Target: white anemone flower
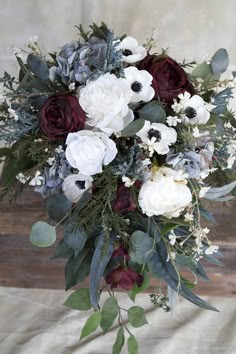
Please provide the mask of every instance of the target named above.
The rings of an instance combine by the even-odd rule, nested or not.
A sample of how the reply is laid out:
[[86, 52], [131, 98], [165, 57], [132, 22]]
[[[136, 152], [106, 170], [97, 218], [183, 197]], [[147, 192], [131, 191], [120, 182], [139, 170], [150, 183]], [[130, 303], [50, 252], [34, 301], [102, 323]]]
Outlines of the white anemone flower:
[[184, 110], [183, 114], [185, 123], [188, 123], [192, 125], [195, 124], [206, 124], [210, 117], [210, 114], [204, 101], [200, 96], [196, 95], [194, 95], [186, 102], [184, 106]]
[[169, 146], [175, 143], [177, 139], [177, 134], [174, 128], [170, 128], [165, 125], [161, 123], [152, 123], [152, 125], [149, 121], [145, 121], [144, 127], [136, 134], [148, 148], [151, 156], [155, 150], [158, 154], [163, 155], [167, 154], [169, 151]]
[[67, 199], [73, 203], [76, 203], [81, 197], [84, 192], [92, 187], [92, 183], [93, 179], [91, 176], [87, 176], [80, 173], [78, 174], [72, 174], [66, 177], [62, 185], [62, 189]]
[[128, 36], [125, 38], [124, 38], [116, 48], [118, 49], [116, 50], [122, 50], [123, 57], [122, 60], [127, 63], [131, 64], [140, 61], [146, 57], [147, 53], [146, 49], [142, 46], [139, 46], [137, 41], [135, 38]]
[[130, 101], [131, 102], [138, 102], [142, 101], [147, 102], [151, 100], [154, 96], [155, 92], [151, 85], [153, 78], [151, 74], [150, 74], [145, 70], [139, 70], [135, 67], [129, 67], [125, 69], [124, 70], [125, 76], [132, 91], [132, 95]]

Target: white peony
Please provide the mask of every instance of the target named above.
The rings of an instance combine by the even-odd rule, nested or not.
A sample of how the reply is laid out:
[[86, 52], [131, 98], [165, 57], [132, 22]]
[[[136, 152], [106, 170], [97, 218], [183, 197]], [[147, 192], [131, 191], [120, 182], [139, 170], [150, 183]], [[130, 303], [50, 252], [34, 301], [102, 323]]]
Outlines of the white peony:
[[129, 85], [132, 91], [132, 94], [130, 102], [138, 102], [142, 101], [147, 102], [151, 100], [154, 96], [155, 92], [151, 85], [153, 78], [151, 74], [150, 74], [145, 70], [139, 70], [135, 67], [129, 67], [124, 69], [125, 78], [126, 78]]
[[122, 50], [123, 57], [122, 60], [127, 63], [131, 64], [140, 61], [146, 57], [147, 53], [146, 49], [142, 46], [139, 46], [137, 41], [135, 38], [128, 36], [124, 38], [117, 47], [117, 50]]
[[86, 123], [90, 126], [97, 128], [109, 135], [123, 130], [134, 118], [132, 110], [130, 110], [128, 106], [132, 93], [132, 92], [127, 82], [124, 78], [117, 78], [114, 74], [106, 73], [98, 78], [97, 80], [88, 82], [86, 86], [80, 90], [79, 102], [83, 110], [85, 111], [87, 116]]
[[194, 124], [206, 124], [210, 118], [210, 114], [207, 108], [207, 106], [203, 99], [199, 96], [198, 95], [194, 95], [185, 103], [184, 108], [183, 118], [185, 123]]
[[175, 217], [179, 217], [181, 213], [190, 203], [192, 199], [192, 195], [190, 190], [187, 186], [187, 180], [182, 177], [180, 173], [167, 167], [163, 167], [149, 180], [144, 183], [141, 188], [139, 194], [139, 204], [144, 214], [150, 217], [154, 215], [164, 215], [169, 218]]
[[148, 148], [151, 156], [155, 150], [158, 154], [159, 154], [163, 155], [168, 153], [169, 151], [169, 146], [176, 142], [177, 138], [177, 134], [174, 128], [167, 127], [167, 126], [161, 123], [152, 123], [152, 125], [149, 121], [145, 121], [144, 127], [136, 134]]
[[62, 189], [66, 198], [72, 202], [72, 203], [76, 203], [80, 198], [84, 192], [92, 187], [92, 182], [93, 180], [91, 176], [87, 176], [80, 173], [78, 174], [72, 174], [66, 177], [62, 185]]
[[102, 172], [103, 165], [108, 165], [115, 157], [117, 153], [117, 149], [115, 144], [106, 134], [98, 132], [94, 132], [86, 130], [84, 130], [74, 133], [69, 133], [66, 142], [67, 146], [66, 151], [66, 157], [71, 166], [78, 169], [80, 173], [90, 176]]

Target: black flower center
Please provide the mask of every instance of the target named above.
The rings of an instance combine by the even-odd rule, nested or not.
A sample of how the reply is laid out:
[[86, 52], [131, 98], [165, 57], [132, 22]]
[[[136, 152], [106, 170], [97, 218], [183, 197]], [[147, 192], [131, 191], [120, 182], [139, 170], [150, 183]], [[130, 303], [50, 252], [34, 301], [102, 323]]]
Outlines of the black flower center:
[[127, 49], [126, 49], [122, 51], [122, 53], [124, 56], [128, 56], [133, 54], [131, 50]]
[[81, 181], [77, 180], [75, 183], [76, 186], [80, 189], [85, 189], [85, 181]]
[[190, 119], [191, 119], [195, 118], [197, 114], [196, 110], [192, 107], [187, 107], [185, 110], [185, 115]]
[[136, 81], [132, 83], [131, 88], [134, 92], [139, 93], [142, 89], [142, 84], [140, 82]]
[[155, 140], [159, 142], [161, 139], [161, 132], [157, 130], [153, 129], [150, 129], [148, 133], [148, 138], [151, 140], [153, 137], [157, 139]]

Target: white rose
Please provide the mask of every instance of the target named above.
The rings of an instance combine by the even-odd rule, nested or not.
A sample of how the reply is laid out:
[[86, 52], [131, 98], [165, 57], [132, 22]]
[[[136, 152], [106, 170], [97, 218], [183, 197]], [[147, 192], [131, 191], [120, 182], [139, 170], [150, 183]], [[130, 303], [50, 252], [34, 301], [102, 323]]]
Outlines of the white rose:
[[92, 181], [93, 181], [92, 177], [83, 175], [84, 174], [78, 173], [80, 174], [72, 174], [66, 177], [62, 185], [62, 189], [66, 198], [72, 202], [72, 203], [76, 203], [80, 198], [85, 191], [92, 187]]
[[102, 75], [95, 81], [88, 82], [86, 86], [80, 90], [79, 102], [82, 108], [86, 112], [87, 118], [86, 123], [91, 126], [99, 129], [109, 135], [123, 130], [134, 118], [132, 110], [130, 110], [128, 106], [132, 93], [128, 83], [125, 78], [118, 78], [112, 74], [109, 73]]
[[155, 150], [158, 154], [159, 154], [163, 155], [168, 153], [169, 151], [169, 145], [170, 145], [176, 142], [177, 138], [177, 134], [174, 128], [167, 127], [167, 126], [161, 123], [152, 123], [152, 125], [149, 121], [145, 121], [144, 127], [139, 131], [136, 135], [141, 138], [142, 142], [146, 145], [147, 145], [152, 155]]
[[139, 193], [139, 204], [144, 214], [150, 217], [154, 215], [164, 215], [169, 218], [175, 217], [179, 217], [184, 208], [189, 205], [192, 199], [192, 195], [190, 189], [186, 186], [187, 181], [180, 175], [179, 170], [178, 172], [166, 167], [159, 170], [153, 177], [152, 179], [145, 182], [142, 186]]
[[66, 142], [67, 146], [66, 151], [66, 157], [71, 166], [78, 169], [82, 174], [90, 176], [102, 172], [103, 165], [108, 165], [115, 157], [117, 153], [117, 149], [115, 144], [112, 140], [108, 138], [106, 134], [98, 132], [94, 132], [86, 130], [84, 130], [74, 133], [69, 133]]

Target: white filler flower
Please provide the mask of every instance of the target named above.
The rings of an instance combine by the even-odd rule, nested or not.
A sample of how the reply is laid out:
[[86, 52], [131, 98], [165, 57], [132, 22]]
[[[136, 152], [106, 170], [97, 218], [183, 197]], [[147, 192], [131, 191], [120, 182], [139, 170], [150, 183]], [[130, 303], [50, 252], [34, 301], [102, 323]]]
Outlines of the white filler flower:
[[118, 50], [122, 50], [123, 57], [122, 60], [127, 63], [131, 64], [140, 61], [146, 57], [147, 53], [146, 49], [142, 46], [139, 46], [137, 41], [135, 38], [128, 36], [122, 40], [120, 44], [118, 44], [117, 49]]
[[132, 94], [130, 102], [138, 102], [142, 101], [147, 102], [151, 100], [154, 96], [155, 92], [151, 85], [153, 78], [151, 74], [150, 74], [145, 70], [139, 70], [135, 67], [129, 67], [125, 69], [124, 68], [124, 73], [130, 87], [132, 91]]
[[72, 203], [76, 203], [80, 198], [85, 191], [92, 187], [92, 182], [93, 180], [91, 176], [87, 176], [80, 173], [78, 174], [72, 174], [66, 177], [62, 185], [62, 189], [66, 198], [72, 202]]
[[165, 125], [161, 123], [152, 123], [152, 125], [149, 121], [145, 121], [144, 127], [139, 131], [136, 135], [141, 138], [142, 142], [146, 145], [147, 145], [151, 153], [151, 154], [155, 151], [159, 154], [163, 155], [168, 153], [169, 151], [169, 145], [170, 145], [176, 142], [177, 138], [177, 134], [174, 128], [170, 128]]
[[115, 144], [106, 134], [98, 132], [94, 132], [86, 130], [84, 130], [74, 133], [69, 133], [66, 140], [67, 147], [66, 150], [66, 157], [71, 166], [78, 169], [80, 173], [90, 176], [97, 174], [102, 172], [103, 165], [108, 165], [115, 157], [117, 153], [117, 149]]
[[210, 117], [210, 114], [204, 101], [200, 96], [196, 95], [194, 95], [185, 103], [184, 108], [184, 114], [183, 112], [185, 122], [193, 125], [194, 124], [206, 124]]
[[97, 80], [89, 82], [80, 92], [79, 102], [82, 108], [87, 113], [87, 118], [86, 123], [90, 126], [98, 128], [102, 131], [109, 135], [123, 130], [134, 118], [132, 110], [130, 110], [128, 106], [132, 93], [132, 92], [127, 82], [124, 78], [118, 78], [112, 74], [108, 73], [99, 77]]
[[190, 190], [187, 186], [187, 180], [182, 177], [178, 172], [166, 167], [163, 167], [154, 175], [152, 179], [145, 182], [142, 186], [139, 193], [139, 204], [144, 214], [150, 217], [154, 215], [164, 215], [169, 218], [175, 217], [179, 217], [181, 213], [190, 203], [192, 199], [192, 195]]

